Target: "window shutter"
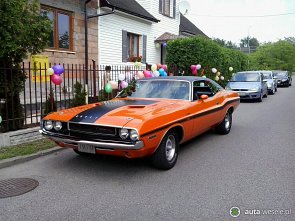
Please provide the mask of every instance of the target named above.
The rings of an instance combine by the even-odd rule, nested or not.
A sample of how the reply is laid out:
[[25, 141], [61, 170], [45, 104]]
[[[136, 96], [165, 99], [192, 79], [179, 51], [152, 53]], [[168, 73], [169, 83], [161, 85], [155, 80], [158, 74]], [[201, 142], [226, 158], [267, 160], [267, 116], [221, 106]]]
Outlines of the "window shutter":
[[177, 17], [176, 16], [176, 0], [173, 0], [173, 18]]
[[143, 42], [143, 46], [142, 59], [142, 63], [146, 63], [146, 52], [147, 40], [147, 36], [145, 35], [142, 36]]
[[162, 0], [159, 0], [159, 13], [162, 14]]
[[128, 56], [127, 54], [128, 52], [128, 44], [127, 31], [123, 30], [122, 31], [122, 62], [127, 62], [128, 58], [127, 60]]

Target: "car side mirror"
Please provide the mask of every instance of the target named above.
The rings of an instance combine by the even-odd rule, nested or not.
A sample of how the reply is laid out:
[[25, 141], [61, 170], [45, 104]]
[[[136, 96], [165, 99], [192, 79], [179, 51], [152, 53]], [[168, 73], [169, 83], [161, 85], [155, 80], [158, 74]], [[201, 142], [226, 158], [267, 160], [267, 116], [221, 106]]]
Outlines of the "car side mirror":
[[201, 100], [206, 100], [208, 97], [209, 96], [204, 94], [200, 96]]
[[277, 79], [277, 76], [274, 76], [273, 79]]
[[265, 79], [262, 81], [266, 83], [268, 81]]

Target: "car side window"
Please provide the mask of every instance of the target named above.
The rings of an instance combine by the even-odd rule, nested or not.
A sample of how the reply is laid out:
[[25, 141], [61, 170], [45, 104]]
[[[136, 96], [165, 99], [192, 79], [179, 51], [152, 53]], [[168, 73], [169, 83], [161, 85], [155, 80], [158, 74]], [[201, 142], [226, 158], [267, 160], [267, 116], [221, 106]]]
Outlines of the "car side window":
[[193, 84], [193, 100], [197, 100], [199, 99], [201, 95], [208, 95], [208, 97], [213, 97], [216, 93], [222, 89], [222, 87], [214, 84], [208, 80], [201, 80], [199, 81], [194, 81]]

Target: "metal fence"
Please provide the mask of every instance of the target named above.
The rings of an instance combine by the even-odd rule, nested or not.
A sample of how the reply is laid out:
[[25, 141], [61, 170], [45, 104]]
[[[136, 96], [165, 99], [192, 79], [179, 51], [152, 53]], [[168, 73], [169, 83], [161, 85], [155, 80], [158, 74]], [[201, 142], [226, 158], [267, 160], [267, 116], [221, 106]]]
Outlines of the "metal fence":
[[[20, 94], [20, 101], [23, 112], [22, 118], [7, 117], [9, 112], [13, 111], [15, 107], [15, 102], [9, 102], [11, 94], [8, 86], [9, 80], [14, 77], [9, 75], [16, 69], [0, 67], [0, 72], [5, 76], [1, 85], [0, 102], [0, 116], [2, 119], [0, 126], [2, 132], [9, 130], [7, 125], [14, 124], [16, 120], [21, 120], [24, 129], [25, 128], [39, 125], [40, 121], [48, 112], [48, 106], [51, 112], [55, 109], [59, 110], [72, 107], [72, 102], [75, 96], [74, 86], [78, 82], [82, 84], [84, 89], [86, 84], [88, 89], [88, 102], [91, 103], [103, 100], [111, 99], [117, 94], [118, 90], [116, 90], [108, 94], [104, 92], [105, 83], [109, 80], [118, 82], [120, 73], [125, 76], [126, 81], [130, 81], [135, 76], [136, 72], [144, 68], [138, 68], [134, 66], [112, 66], [96, 65], [94, 61], [93, 64], [89, 66], [87, 71], [84, 65], [70, 64], [62, 64], [65, 70], [62, 76], [63, 82], [59, 85], [55, 85], [50, 79], [50, 77], [47, 73], [47, 69], [46, 65], [39, 65], [39, 69], [34, 68], [31, 63], [24, 63], [16, 70], [25, 73], [26, 79]], [[56, 64], [49, 64], [50, 67]], [[105, 79], [107, 75], [109, 79]]]

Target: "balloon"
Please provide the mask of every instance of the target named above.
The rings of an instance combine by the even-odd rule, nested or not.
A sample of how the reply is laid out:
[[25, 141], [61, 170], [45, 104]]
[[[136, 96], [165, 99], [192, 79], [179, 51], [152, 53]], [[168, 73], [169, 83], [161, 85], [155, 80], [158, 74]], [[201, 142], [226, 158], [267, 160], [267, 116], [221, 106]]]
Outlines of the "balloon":
[[54, 73], [54, 69], [52, 68], [48, 68], [47, 71], [47, 75], [53, 75]]
[[151, 78], [152, 76], [152, 72], [145, 70], [143, 72], [144, 77], [147, 78]]
[[144, 75], [142, 71], [138, 71], [137, 74], [138, 79], [140, 79], [144, 78]]
[[125, 75], [123, 74], [119, 74], [119, 77], [118, 77], [120, 81], [123, 81], [125, 79]]
[[109, 81], [109, 83], [112, 87], [112, 89], [118, 89], [118, 82], [114, 81]]
[[204, 75], [201, 77], [206, 78], [206, 76]]
[[217, 75], [215, 78], [215, 81], [219, 81], [219, 77]]
[[138, 68], [142, 66], [142, 64], [143, 63], [136, 61], [134, 65], [136, 66], [134, 67], [138, 67]]
[[197, 69], [197, 66], [195, 65], [191, 65], [190, 67], [192, 72]]
[[154, 63], [151, 67], [151, 69], [153, 72], [157, 70], [157, 65], [155, 64]]
[[159, 71], [155, 71], [153, 72], [154, 76], [155, 77], [159, 77], [160, 75]]
[[224, 76], [220, 76], [220, 80], [224, 80]]
[[165, 48], [167, 45], [167, 43], [165, 42], [161, 44], [163, 45], [162, 46]]
[[60, 85], [62, 83], [62, 79], [60, 75], [54, 74], [50, 76], [52, 82], [56, 85]]
[[233, 67], [229, 67], [229, 71], [232, 72], [233, 71]]
[[165, 71], [163, 68], [160, 68], [159, 70], [160, 76], [164, 76], [163, 75]]
[[157, 69], [160, 69], [162, 65], [163, 64], [157, 64]]
[[161, 69], [162, 68], [165, 70], [167, 70], [167, 65], [161, 65]]
[[56, 65], [51, 68], [54, 70], [54, 74], [59, 75], [61, 75], [64, 71], [64, 69], [62, 65]]
[[160, 43], [156, 43], [155, 47], [156, 45], [156, 48], [160, 48], [161, 44], [160, 46]]
[[197, 70], [200, 70], [201, 69], [201, 65], [199, 64], [196, 65]]
[[125, 81], [122, 81], [120, 85], [123, 89], [127, 87], [128, 85], [129, 84]]
[[165, 72], [160, 76], [166, 77], [167, 76], [167, 72], [163, 71]]
[[197, 75], [197, 69], [193, 69], [195, 70], [192, 70], [192, 74], [195, 75]]
[[105, 88], [104, 88], [106, 93], [111, 93], [113, 89], [111, 84], [109, 83], [108, 82], [105, 86]]
[[220, 76], [222, 74], [218, 71], [216, 74], [216, 76]]
[[218, 71], [217, 70], [216, 68], [212, 68], [211, 72], [212, 70], [212, 74], [213, 72], [214, 74]]

